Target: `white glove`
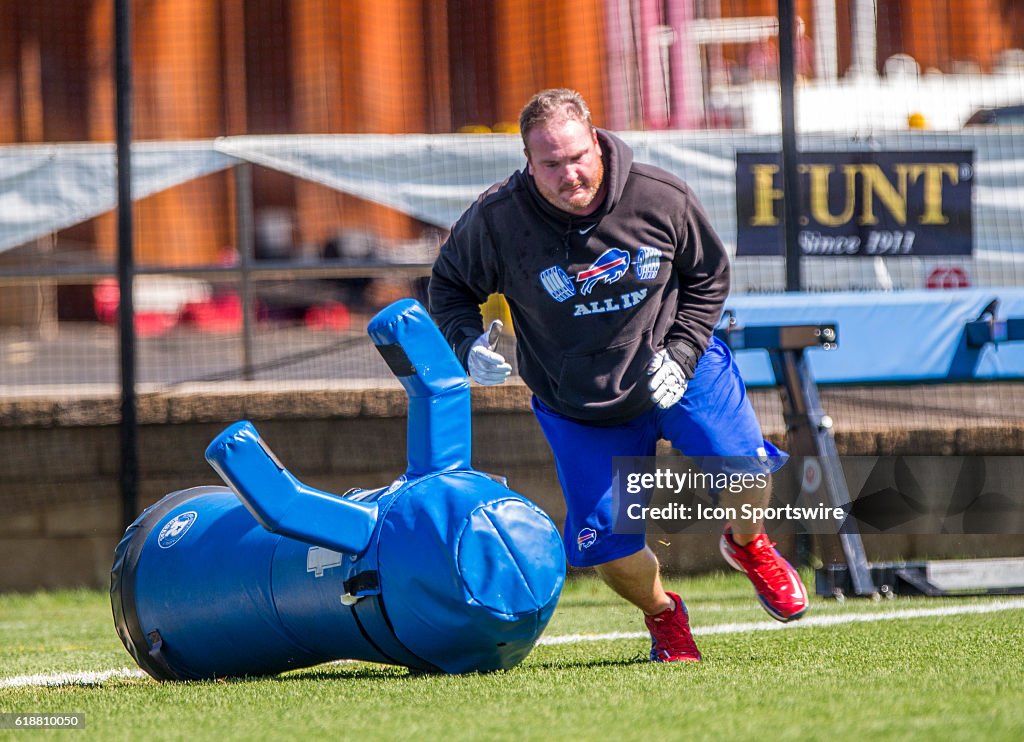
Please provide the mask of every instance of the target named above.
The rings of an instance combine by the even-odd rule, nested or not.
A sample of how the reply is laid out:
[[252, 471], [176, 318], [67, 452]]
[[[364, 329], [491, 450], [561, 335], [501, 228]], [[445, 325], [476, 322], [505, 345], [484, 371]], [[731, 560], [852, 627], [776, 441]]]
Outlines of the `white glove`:
[[652, 376], [649, 385], [652, 400], [660, 409], [668, 409], [681, 400], [687, 388], [688, 382], [681, 366], [668, 354], [667, 350], [662, 349], [654, 355], [647, 368], [647, 373]]
[[468, 354], [467, 364], [470, 377], [479, 384], [486, 385], [497, 385], [503, 383], [511, 373], [512, 369], [503, 356], [495, 351], [500, 333], [503, 325], [501, 321], [496, 319], [492, 321], [487, 331], [478, 337], [472, 345]]

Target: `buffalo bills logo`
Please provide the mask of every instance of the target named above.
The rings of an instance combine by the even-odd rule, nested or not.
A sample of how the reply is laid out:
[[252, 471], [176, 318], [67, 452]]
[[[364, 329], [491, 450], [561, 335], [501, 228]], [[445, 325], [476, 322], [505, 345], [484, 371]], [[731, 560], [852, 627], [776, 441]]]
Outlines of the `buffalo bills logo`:
[[597, 533], [595, 529], [587, 527], [579, 531], [577, 538], [577, 545], [579, 550], [585, 550], [592, 546], [597, 541]]
[[576, 278], [576, 282], [583, 283], [581, 290], [582, 295], [588, 295], [599, 281], [609, 284], [613, 283], [622, 277], [629, 268], [630, 260], [629, 252], [618, 248], [610, 248], [603, 253], [590, 267], [580, 272]]

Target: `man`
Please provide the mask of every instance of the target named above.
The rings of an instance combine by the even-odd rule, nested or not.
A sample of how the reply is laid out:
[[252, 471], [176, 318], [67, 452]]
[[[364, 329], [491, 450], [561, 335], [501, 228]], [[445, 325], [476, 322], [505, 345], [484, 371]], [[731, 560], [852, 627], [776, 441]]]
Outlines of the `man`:
[[[642, 610], [652, 638], [652, 661], [700, 661], [680, 596], [662, 589], [658, 561], [641, 534], [616, 533], [612, 527], [612, 456], [653, 456], [659, 437], [690, 457], [738, 457], [750, 473], [771, 474], [787, 457], [764, 438], [728, 349], [712, 336], [729, 288], [729, 259], [699, 203], [682, 180], [660, 169], [633, 162], [631, 149], [612, 133], [594, 128], [587, 105], [576, 91], [556, 89], [539, 92], [524, 108], [519, 121], [528, 167], [488, 190], [456, 223], [433, 268], [429, 292], [431, 314], [474, 380], [485, 385], [502, 383], [512, 371], [482, 327], [479, 305], [493, 292], [506, 296], [516, 329], [519, 374], [534, 393], [533, 410], [553, 451], [568, 510], [563, 536], [570, 564], [593, 567], [613, 590]], [[800, 617], [807, 608], [807, 593], [793, 568], [780, 556], [758, 522], [732, 522], [719, 542], [726, 561], [749, 576], [762, 604], [773, 617], [784, 622]], [[765, 505], [770, 491], [762, 486], [737, 495], [719, 494], [724, 506]]]

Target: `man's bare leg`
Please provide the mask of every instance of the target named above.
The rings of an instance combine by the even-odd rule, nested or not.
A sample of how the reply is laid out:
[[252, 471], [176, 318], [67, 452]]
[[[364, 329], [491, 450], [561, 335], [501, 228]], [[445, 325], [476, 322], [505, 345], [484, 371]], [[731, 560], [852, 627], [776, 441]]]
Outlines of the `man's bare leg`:
[[[771, 480], [769, 476], [764, 487], [755, 485], [737, 493], [722, 492], [719, 497], [720, 506], [734, 508], [738, 515], [743, 505], [748, 505], [754, 508], [765, 508], [769, 503], [771, 492]], [[741, 546], [747, 545], [758, 535], [764, 532], [763, 520], [741, 519], [737, 518], [730, 521], [733, 540]]]
[[642, 550], [633, 554], [596, 566], [596, 571], [605, 583], [620, 596], [638, 607], [647, 615], [655, 615], [673, 606], [673, 602], [665, 592], [661, 583], [659, 565], [657, 558], [651, 549], [645, 546]]
[[693, 640], [685, 607], [678, 596], [666, 594], [660, 579], [658, 559], [646, 545], [640, 552], [596, 566], [597, 572], [614, 591], [644, 612], [646, 625], [652, 637], [651, 660], [659, 662], [700, 662], [701, 654]]

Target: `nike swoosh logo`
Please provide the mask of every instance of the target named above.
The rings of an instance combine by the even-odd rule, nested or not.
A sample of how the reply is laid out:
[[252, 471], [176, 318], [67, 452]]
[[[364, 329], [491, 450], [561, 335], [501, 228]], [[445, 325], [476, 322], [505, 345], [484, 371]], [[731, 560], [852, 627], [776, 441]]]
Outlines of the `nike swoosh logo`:
[[593, 224], [589, 226], [578, 230], [579, 234], [584, 235], [586, 234], [593, 229], [596, 225], [597, 224]]

